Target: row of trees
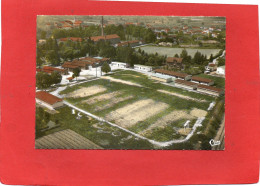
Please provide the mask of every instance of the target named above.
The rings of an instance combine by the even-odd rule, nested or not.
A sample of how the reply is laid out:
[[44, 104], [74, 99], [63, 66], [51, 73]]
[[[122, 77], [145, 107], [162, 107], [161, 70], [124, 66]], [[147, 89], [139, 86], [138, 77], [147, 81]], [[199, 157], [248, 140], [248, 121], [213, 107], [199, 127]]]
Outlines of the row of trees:
[[162, 65], [165, 60], [165, 56], [160, 56], [156, 53], [157, 54], [148, 54], [143, 51], [139, 49], [137, 53], [133, 48], [129, 47], [131, 46], [125, 47], [120, 47], [114, 48], [116, 47], [111, 46], [109, 42], [100, 41], [96, 44], [90, 40], [84, 40], [80, 43], [79, 41], [75, 42], [69, 40], [65, 42], [60, 42], [58, 45], [56, 39], [48, 38], [45, 44], [37, 44], [37, 57], [36, 61], [38, 66], [42, 65], [46, 62], [54, 66], [57, 66], [61, 64], [61, 61], [73, 60], [73, 59], [88, 55], [93, 56], [99, 55], [100, 56], [110, 58], [117, 61], [123, 61], [128, 63], [132, 66], [135, 64], [141, 64], [145, 65], [158, 66]]
[[[130, 40], [133, 38], [146, 41], [148, 43], [157, 41], [156, 40], [156, 36], [154, 32], [149, 28], [144, 27], [142, 26], [130, 25], [124, 26], [120, 24], [121, 25], [114, 25], [110, 24], [112, 25], [108, 25], [104, 28], [104, 32], [106, 35], [113, 34], [117, 34], [120, 38], [122, 40]], [[92, 26], [84, 27], [72, 28], [67, 30], [65, 29], [54, 29], [51, 34], [54, 38], [78, 37], [82, 38], [88, 38], [88, 37], [101, 35], [101, 30], [100, 26], [96, 25], [90, 25]], [[43, 31], [40, 34], [40, 39], [46, 39], [47, 32]]]

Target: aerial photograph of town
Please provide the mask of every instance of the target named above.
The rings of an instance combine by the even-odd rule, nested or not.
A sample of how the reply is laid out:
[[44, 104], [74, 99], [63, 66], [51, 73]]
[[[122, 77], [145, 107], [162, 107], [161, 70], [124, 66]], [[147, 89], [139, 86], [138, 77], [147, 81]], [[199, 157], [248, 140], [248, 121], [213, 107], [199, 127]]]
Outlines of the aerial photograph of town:
[[36, 52], [36, 88], [35, 99], [36, 103], [35, 128], [35, 149], [90, 149], [149, 150], [225, 150], [225, 73], [226, 21], [225, 17], [136, 16], [76, 16], [65, 16], [38, 15], [37, 19]]

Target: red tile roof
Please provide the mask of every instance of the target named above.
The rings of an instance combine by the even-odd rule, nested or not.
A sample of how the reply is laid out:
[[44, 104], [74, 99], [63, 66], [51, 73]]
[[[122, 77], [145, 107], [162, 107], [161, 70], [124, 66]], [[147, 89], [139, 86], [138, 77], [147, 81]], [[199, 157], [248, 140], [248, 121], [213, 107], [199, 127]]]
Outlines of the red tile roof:
[[191, 80], [196, 81], [208, 83], [213, 82], [213, 80], [209, 79], [196, 76], [192, 76]]
[[43, 71], [47, 70], [48, 71], [52, 71], [65, 72], [65, 70], [63, 69], [53, 67], [49, 66], [43, 66]]
[[73, 23], [76, 24], [80, 24], [84, 22], [80, 20], [79, 20], [77, 20]]
[[69, 40], [74, 41], [80, 41], [81, 43], [82, 39], [83, 38], [77, 37], [69, 37], [67, 38], [60, 38], [60, 41], [65, 41]]
[[39, 72], [51, 73], [55, 71], [64, 73], [65, 71], [66, 73], [66, 70], [58, 68], [48, 66], [44, 66], [42, 69], [38, 68], [36, 68], [36, 71]]
[[75, 78], [72, 77], [68, 77], [67, 80], [71, 80]]
[[43, 91], [38, 91], [40, 92], [36, 92], [36, 98], [45, 102], [51, 105], [56, 104], [54, 103], [60, 102], [63, 100], [57, 97], [52, 95], [47, 92]]
[[99, 36], [94, 36], [89, 38], [94, 41], [104, 40], [108, 40], [112, 39], [121, 38], [116, 34], [111, 34], [113, 35]]
[[178, 63], [182, 63], [183, 58], [171, 57], [167, 57], [166, 62], [168, 63], [172, 63], [177, 62]]
[[216, 67], [216, 64], [210, 63], [212, 64], [207, 65], [211, 67]]
[[210, 86], [199, 84], [198, 83], [198, 88], [204, 89], [216, 92], [220, 93], [224, 90], [222, 89]]
[[176, 78], [175, 83], [186, 85], [189, 86], [196, 86], [199, 84], [188, 81], [177, 79]]
[[168, 75], [175, 76], [179, 77], [184, 78], [189, 75], [185, 73], [183, 73], [172, 71], [161, 69], [156, 69], [155, 72], [164, 74]]
[[72, 25], [73, 23], [73, 22], [69, 20], [65, 20], [65, 22]]

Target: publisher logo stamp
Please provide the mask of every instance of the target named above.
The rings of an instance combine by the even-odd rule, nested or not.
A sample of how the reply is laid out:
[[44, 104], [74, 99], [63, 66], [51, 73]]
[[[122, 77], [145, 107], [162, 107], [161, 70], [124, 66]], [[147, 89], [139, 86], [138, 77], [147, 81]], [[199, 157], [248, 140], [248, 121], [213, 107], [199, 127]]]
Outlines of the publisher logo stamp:
[[209, 143], [211, 146], [215, 146], [220, 145], [221, 142], [220, 141], [216, 141], [213, 139], [212, 138], [209, 142]]

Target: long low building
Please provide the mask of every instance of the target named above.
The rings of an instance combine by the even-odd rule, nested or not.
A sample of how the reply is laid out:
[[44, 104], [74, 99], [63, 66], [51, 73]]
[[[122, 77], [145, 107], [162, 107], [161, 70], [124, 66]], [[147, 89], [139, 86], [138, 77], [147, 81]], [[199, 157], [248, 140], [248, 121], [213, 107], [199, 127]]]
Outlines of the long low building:
[[197, 83], [205, 85], [213, 85], [214, 83], [214, 81], [210, 79], [200, 77], [196, 76], [192, 76], [191, 81]]
[[192, 82], [179, 79], [176, 79], [175, 82], [175, 86], [188, 89], [195, 90], [196, 90], [198, 85], [199, 84], [195, 83]]
[[60, 73], [61, 74], [68, 74], [68, 71], [66, 69], [62, 69], [54, 67], [48, 66], [43, 66], [43, 68], [36, 68], [36, 72], [44, 72], [50, 74], [55, 71], [56, 72]]
[[178, 72], [172, 71], [161, 69], [157, 69], [153, 71], [156, 73], [159, 73], [167, 75], [169, 75], [176, 78], [176, 79], [189, 80], [191, 79], [191, 75], [189, 75], [185, 73]]
[[214, 87], [200, 84], [198, 84], [197, 89], [198, 92], [205, 93], [216, 96], [219, 96], [224, 94], [224, 90], [219, 88]]
[[47, 92], [43, 91], [39, 91], [37, 92], [36, 93], [36, 103], [47, 108], [51, 110], [53, 110], [60, 107], [64, 106], [63, 100]]
[[172, 82], [174, 78], [171, 76], [157, 73], [153, 73], [150, 77], [151, 79], [162, 82], [167, 83]]
[[147, 72], [151, 72], [152, 71], [152, 67], [150, 66], [141, 65], [135, 64], [134, 67], [135, 70], [138, 70]]
[[121, 62], [111, 62], [110, 66], [111, 64], [111, 67], [124, 68], [128, 68], [129, 66], [129, 64]]

